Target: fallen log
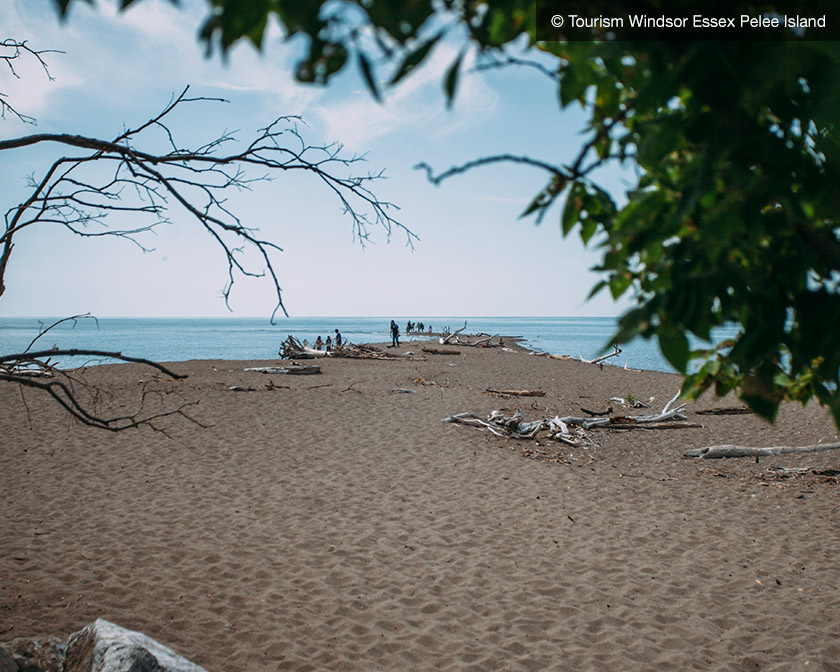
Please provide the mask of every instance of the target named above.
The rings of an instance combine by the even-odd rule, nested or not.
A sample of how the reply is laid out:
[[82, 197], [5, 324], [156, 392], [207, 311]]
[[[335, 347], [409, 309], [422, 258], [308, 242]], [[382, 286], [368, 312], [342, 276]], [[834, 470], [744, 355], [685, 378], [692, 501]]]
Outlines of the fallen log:
[[493, 335], [489, 335], [485, 338], [481, 339], [469, 344], [470, 345], [476, 347], [489, 347], [493, 338], [500, 338], [500, 342], [501, 344], [501, 339], [499, 334], [495, 334]]
[[792, 454], [806, 454], [840, 449], [840, 443], [831, 443], [802, 446], [751, 447], [726, 444], [704, 447], [685, 451], [683, 456], [704, 459], [714, 459], [734, 457], [753, 457], [757, 458], [769, 456]]
[[439, 338], [439, 342], [442, 346], [450, 342], [449, 341], [457, 336], [461, 332], [465, 330], [467, 326], [467, 322], [465, 320], [464, 326], [456, 331], [451, 333], [445, 337]]
[[489, 388], [485, 389], [487, 393], [509, 396], [534, 397], [545, 397], [545, 392], [541, 390], [500, 390]]
[[425, 353], [437, 355], [458, 355], [462, 354], [459, 350], [447, 350], [432, 348], [428, 348], [424, 347], [420, 349]]
[[321, 374], [321, 367], [318, 365], [311, 365], [307, 366], [272, 367], [257, 367], [243, 369], [246, 371], [251, 371], [269, 374], [309, 375], [317, 374]]
[[584, 363], [595, 364], [599, 364], [609, 358], [613, 357], [617, 357], [623, 351], [615, 343], [613, 352], [591, 360], [584, 359], [579, 353], [579, 360]]
[[700, 415], [732, 415], [751, 414], [754, 412], [745, 407], [727, 407], [723, 408], [718, 408], [704, 409], [695, 411], [695, 414]]
[[705, 426], [698, 423], [676, 422], [648, 422], [640, 424], [636, 423], [620, 422], [601, 424], [598, 428], [613, 429], [623, 429], [627, 430], [632, 429], [655, 430], [664, 429], [695, 429], [702, 428]]
[[595, 417], [598, 416], [607, 416], [613, 414], [613, 408], [611, 405], [607, 410], [603, 411], [594, 411], [581, 407], [580, 410], [588, 415]]

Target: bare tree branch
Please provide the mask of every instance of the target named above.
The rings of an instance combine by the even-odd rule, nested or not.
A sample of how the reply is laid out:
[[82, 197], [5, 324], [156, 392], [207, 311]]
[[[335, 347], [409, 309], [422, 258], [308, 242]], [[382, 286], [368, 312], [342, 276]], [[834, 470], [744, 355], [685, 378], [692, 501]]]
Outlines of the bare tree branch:
[[[35, 50], [29, 47], [26, 41], [21, 41], [11, 38], [0, 41], [0, 61], [6, 64], [13, 77], [20, 79], [15, 67], [17, 61], [28, 56], [34, 58], [41, 66], [49, 80], [53, 79], [43, 55], [49, 53], [64, 53], [56, 50]], [[0, 92], [0, 118], [5, 119], [7, 113], [17, 118], [21, 122], [34, 125], [36, 122], [35, 118], [20, 112], [8, 102], [6, 93]]]
[[[177, 414], [198, 425], [205, 426], [186, 413], [186, 409], [199, 402], [185, 402], [168, 410], [146, 413], [144, 403], [148, 392], [144, 391], [138, 408], [130, 413], [107, 416], [101, 412], [100, 407], [104, 391], [90, 384], [75, 369], [61, 369], [52, 363], [53, 358], [82, 356], [112, 359], [121, 362], [143, 364], [159, 371], [174, 380], [186, 379], [185, 375], [176, 373], [162, 364], [146, 359], [127, 356], [121, 353], [87, 349], [54, 349], [35, 351], [28, 350], [23, 353], [0, 355], [0, 381], [16, 383], [20, 386], [22, 396], [24, 388], [32, 388], [45, 392], [76, 420], [88, 426], [114, 431], [147, 425], [158, 431], [163, 431], [155, 422]], [[60, 323], [86, 316], [77, 316], [59, 321], [42, 330], [33, 343], [41, 336]]]
[[80, 319], [92, 319], [96, 322], [98, 327], [98, 322], [92, 314], [88, 313], [63, 318], [45, 327], [43, 322], [40, 322], [40, 327], [38, 335], [30, 342], [24, 352], [28, 353], [36, 342], [47, 333], [54, 328], [64, 323], [73, 322], [73, 326], [74, 328]]
[[[391, 214], [399, 208], [377, 197], [369, 185], [383, 177], [382, 173], [358, 175], [351, 172], [365, 157], [344, 154], [341, 144], [311, 145], [305, 142], [299, 129], [302, 120], [293, 116], [280, 117], [260, 131], [244, 146], [228, 132], [194, 149], [180, 147], [167, 123], [173, 112], [183, 105], [221, 101], [217, 99], [188, 96], [189, 86], [171, 100], [160, 113], [135, 128], [126, 130], [111, 141], [70, 134], [36, 134], [0, 142], [0, 151], [19, 149], [44, 144], [56, 144], [92, 151], [87, 155], [58, 158], [39, 180], [30, 180], [31, 196], [5, 213], [5, 230], [0, 231], [0, 297], [5, 289], [4, 280], [16, 233], [36, 224], [59, 225], [82, 237], [110, 236], [126, 238], [146, 249], [138, 236], [171, 221], [169, 213], [174, 205], [187, 213], [221, 248], [228, 264], [228, 279], [222, 293], [227, 304], [237, 276], [269, 277], [274, 287], [277, 301], [272, 319], [278, 310], [285, 312], [279, 280], [275, 268], [274, 254], [283, 250], [275, 243], [258, 235], [256, 228], [245, 225], [226, 205], [227, 190], [249, 190], [255, 182], [271, 180], [274, 174], [290, 171], [303, 171], [311, 174], [336, 197], [342, 212], [350, 217], [355, 238], [364, 245], [374, 227], [383, 227], [389, 237], [395, 228], [403, 232], [410, 246], [418, 237]], [[106, 221], [109, 214], [141, 217], [147, 222], [135, 227], [111, 228]], [[159, 152], [141, 147], [154, 145], [161, 132], [170, 150]], [[261, 261], [256, 267], [246, 264], [240, 248], [254, 252]], [[245, 169], [257, 167], [265, 172], [255, 177], [248, 177]]]
[[[244, 224], [227, 203], [229, 192], [250, 190], [256, 182], [266, 182], [287, 171], [304, 171], [336, 198], [343, 213], [350, 217], [354, 238], [365, 245], [373, 227], [383, 227], [389, 237], [395, 228], [403, 232], [410, 246], [418, 237], [393, 216], [398, 207], [377, 197], [370, 185], [383, 177], [382, 173], [359, 175], [354, 172], [365, 157], [345, 154], [340, 144], [309, 145], [299, 130], [303, 120], [294, 116], [279, 117], [244, 143], [228, 131], [191, 149], [180, 144], [172, 127], [174, 113], [189, 105], [227, 102], [217, 98], [189, 96], [187, 86], [156, 114], [139, 125], [126, 128], [111, 140], [64, 133], [40, 133], [0, 141], [0, 152], [52, 145], [82, 151], [76, 156], [58, 156], [41, 176], [29, 176], [27, 198], [4, 212], [4, 226], [0, 227], [0, 297], [5, 291], [5, 275], [19, 233], [33, 226], [58, 226], [84, 238], [108, 236], [124, 238], [147, 250], [142, 238], [163, 223], [172, 223], [173, 208], [203, 229], [221, 248], [229, 268], [223, 295], [227, 305], [236, 278], [268, 276], [274, 288], [277, 302], [271, 317], [284, 308], [274, 255], [282, 250], [275, 242], [260, 236], [258, 228]], [[40, 338], [59, 325], [92, 317], [88, 314], [67, 317], [41, 329], [22, 353], [0, 355], [0, 381], [18, 384], [27, 415], [32, 422], [24, 390], [34, 389], [47, 394], [81, 424], [113, 431], [142, 426], [165, 432], [156, 421], [176, 414], [202, 426], [185, 411], [197, 402], [178, 403], [177, 407], [147, 412], [145, 402], [151, 391], [145, 388], [137, 409], [124, 413], [103, 412], [103, 400], [111, 394], [89, 383], [82, 369], [58, 367], [56, 357], [93, 357], [146, 365], [175, 380], [185, 378], [159, 363], [114, 352], [86, 349], [32, 350]], [[0, 42], [0, 58], [17, 78], [16, 61], [27, 56], [36, 59], [52, 80], [43, 55], [53, 50], [32, 50], [25, 41], [9, 39]], [[0, 117], [9, 114], [28, 124], [36, 120], [17, 111], [0, 91]], [[259, 260], [255, 265], [246, 254], [250, 251]], [[256, 169], [260, 173], [250, 177], [246, 171]], [[119, 222], [110, 224], [116, 213]]]

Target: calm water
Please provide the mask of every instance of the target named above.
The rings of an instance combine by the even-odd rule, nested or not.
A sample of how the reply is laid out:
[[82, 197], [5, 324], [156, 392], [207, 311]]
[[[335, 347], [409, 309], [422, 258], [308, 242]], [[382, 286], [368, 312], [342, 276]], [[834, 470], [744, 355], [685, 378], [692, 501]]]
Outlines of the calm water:
[[[184, 361], [194, 359], [271, 359], [276, 357], [281, 343], [289, 334], [312, 343], [319, 334], [324, 338], [338, 328], [346, 340], [355, 343], [385, 342], [389, 340], [389, 318], [302, 318], [280, 319], [273, 325], [261, 318], [108, 318], [79, 320], [75, 325], [63, 324], [44, 335], [35, 348], [83, 348], [109, 351], [161, 361]], [[453, 332], [467, 322], [466, 333], [485, 333], [523, 337], [526, 346], [538, 351], [592, 359], [600, 354], [615, 330], [616, 320], [610, 317], [447, 318], [419, 317], [411, 321], [421, 320], [436, 331], [448, 326]], [[40, 320], [33, 318], [0, 318], [0, 353], [22, 352], [38, 333]], [[622, 346], [622, 355], [607, 361], [622, 366], [671, 372], [655, 343], [638, 340]], [[716, 333], [717, 340], [734, 335], [734, 328]], [[402, 342], [411, 342], [419, 337], [403, 333]], [[404, 317], [398, 321], [403, 332], [407, 321]], [[47, 327], [56, 320], [43, 319]]]

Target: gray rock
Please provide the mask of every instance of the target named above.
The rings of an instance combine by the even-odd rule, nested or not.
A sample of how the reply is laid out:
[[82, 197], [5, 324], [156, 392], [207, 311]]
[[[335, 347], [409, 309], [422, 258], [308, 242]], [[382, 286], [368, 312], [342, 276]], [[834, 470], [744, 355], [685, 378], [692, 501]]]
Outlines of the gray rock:
[[[16, 638], [5, 644], [5, 646], [12, 656], [16, 665], [14, 669], [18, 672], [62, 672], [66, 646], [64, 641], [54, 636], [36, 638]], [[0, 665], [0, 670], [5, 669]]]
[[180, 656], [162, 644], [139, 632], [128, 630], [103, 619], [98, 619], [70, 637], [67, 646], [64, 672], [207, 672], [203, 668]]
[[11, 653], [4, 645], [0, 644], [0, 672], [18, 672], [18, 667]]

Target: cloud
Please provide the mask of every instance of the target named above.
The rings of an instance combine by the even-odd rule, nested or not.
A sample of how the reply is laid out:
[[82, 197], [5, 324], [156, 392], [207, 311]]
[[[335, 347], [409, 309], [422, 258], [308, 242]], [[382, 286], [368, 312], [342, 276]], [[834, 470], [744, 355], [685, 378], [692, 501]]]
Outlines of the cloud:
[[[78, 86], [83, 80], [68, 65], [64, 54], [51, 52], [42, 54], [46, 69], [35, 56], [25, 53], [14, 61], [14, 74], [8, 67], [4, 67], [0, 76], [0, 90], [6, 99], [19, 113], [39, 119], [49, 110], [55, 93]], [[56, 37], [60, 32], [57, 15], [51, 6], [40, 17], [33, 16], [32, 3], [25, 8], [17, 2], [0, 9], [0, 24], [4, 27], [0, 39], [24, 40], [32, 50], [64, 50], [61, 41]], [[0, 123], [0, 136], [7, 137], [26, 132], [26, 127], [14, 117], [7, 115], [5, 123]], [[7, 55], [10, 50], [3, 50]]]
[[493, 112], [499, 97], [479, 73], [467, 73], [472, 64], [470, 58], [464, 59], [462, 76], [454, 110], [447, 110], [444, 103], [443, 82], [447, 68], [457, 57], [456, 47], [448, 44], [438, 44], [429, 60], [394, 87], [385, 91], [383, 104], [377, 103], [360, 83], [352, 99], [321, 106], [317, 113], [324, 125], [328, 138], [340, 138], [343, 143], [353, 148], [366, 147], [375, 139], [408, 130], [423, 134], [452, 134], [467, 124], [475, 121], [475, 115]]

